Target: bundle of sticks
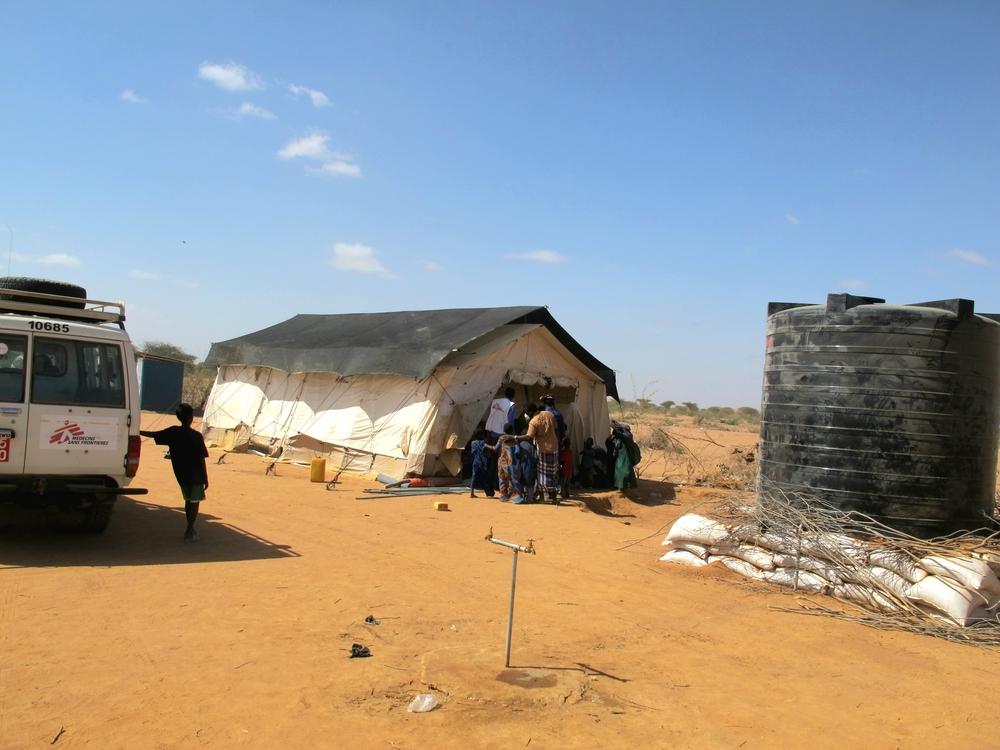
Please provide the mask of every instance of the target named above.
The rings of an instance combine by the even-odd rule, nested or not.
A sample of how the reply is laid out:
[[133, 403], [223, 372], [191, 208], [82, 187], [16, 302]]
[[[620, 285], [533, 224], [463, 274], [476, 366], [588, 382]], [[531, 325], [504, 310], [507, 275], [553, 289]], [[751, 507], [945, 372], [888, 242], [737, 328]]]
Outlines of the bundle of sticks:
[[755, 503], [732, 501], [717, 508], [711, 519], [691, 513], [675, 522], [663, 544], [670, 548], [661, 560], [697, 566], [718, 563], [747, 577], [782, 585], [803, 594], [828, 594], [854, 606], [830, 606], [815, 598], [800, 598], [798, 607], [781, 609], [857, 621], [878, 628], [907, 630], [977, 645], [1000, 645], [1000, 532], [990, 530], [991, 520], [984, 517], [983, 528], [926, 540], [908, 535], [862, 513], [842, 511], [819, 498], [762, 484]]

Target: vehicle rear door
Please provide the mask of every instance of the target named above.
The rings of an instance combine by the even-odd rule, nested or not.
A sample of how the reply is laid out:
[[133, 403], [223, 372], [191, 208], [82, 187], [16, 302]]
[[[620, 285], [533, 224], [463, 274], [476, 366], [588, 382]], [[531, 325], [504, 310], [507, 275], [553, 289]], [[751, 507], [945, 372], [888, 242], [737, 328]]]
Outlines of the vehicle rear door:
[[124, 359], [121, 342], [113, 340], [91, 340], [35, 335], [33, 343], [29, 419], [33, 444], [29, 448], [24, 469], [25, 474], [92, 475], [122, 476], [128, 444], [128, 424], [129, 418], [127, 384], [123, 369]]
[[29, 409], [27, 400], [26, 377], [26, 364], [28, 360], [28, 335], [9, 333], [0, 333], [0, 478], [4, 475], [19, 475], [23, 473], [26, 452], [25, 448], [28, 435], [28, 421]]

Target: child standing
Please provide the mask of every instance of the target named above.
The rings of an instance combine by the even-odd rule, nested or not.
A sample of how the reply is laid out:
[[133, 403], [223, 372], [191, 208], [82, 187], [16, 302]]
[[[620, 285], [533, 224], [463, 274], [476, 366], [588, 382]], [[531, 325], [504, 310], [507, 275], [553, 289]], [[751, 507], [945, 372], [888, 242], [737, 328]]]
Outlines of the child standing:
[[504, 434], [500, 436], [497, 447], [498, 455], [498, 471], [500, 502], [507, 502], [510, 498], [512, 479], [511, 467], [513, 460], [513, 451], [516, 444], [516, 439], [514, 435], [514, 427], [512, 423], [506, 423], [503, 428]]
[[595, 446], [595, 442], [592, 437], [588, 437], [585, 441], [583, 450], [580, 453], [579, 471], [580, 485], [587, 489], [594, 487], [595, 477], [595, 459], [596, 453]]
[[570, 441], [568, 437], [562, 438], [559, 454], [560, 466], [560, 494], [563, 499], [569, 498], [569, 487], [574, 475], [574, 455], [570, 447]]
[[475, 490], [478, 485], [488, 497], [492, 497], [494, 493], [489, 474], [489, 463], [486, 450], [495, 450], [495, 446], [488, 445], [485, 441], [485, 431], [479, 428], [474, 435], [470, 447], [472, 470], [470, 488], [470, 498], [476, 498]]
[[533, 443], [529, 440], [524, 440], [516, 443], [513, 452], [513, 462], [511, 468], [512, 483], [514, 490], [517, 494], [511, 501], [515, 504], [532, 503], [534, 498], [534, 492], [537, 479], [535, 449]]
[[195, 528], [200, 503], [204, 498], [209, 485], [205, 460], [208, 455], [202, 434], [191, 427], [193, 420], [193, 409], [188, 403], [181, 403], [175, 413], [181, 424], [158, 431], [140, 431], [141, 436], [153, 438], [156, 444], [168, 446], [170, 459], [174, 473], [184, 499], [187, 524], [184, 539], [188, 541], [195, 541], [199, 538]]

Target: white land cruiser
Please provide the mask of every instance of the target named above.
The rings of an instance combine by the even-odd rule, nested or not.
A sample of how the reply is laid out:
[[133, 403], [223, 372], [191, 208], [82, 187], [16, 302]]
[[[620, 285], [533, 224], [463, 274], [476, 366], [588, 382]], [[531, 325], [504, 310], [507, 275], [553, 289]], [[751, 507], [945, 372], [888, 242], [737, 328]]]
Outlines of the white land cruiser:
[[102, 532], [108, 523], [117, 496], [145, 494], [147, 490], [128, 486], [138, 469], [140, 453], [138, 379], [134, 349], [124, 327], [124, 305], [86, 299], [86, 290], [75, 285], [38, 279], [0, 278], [0, 502], [42, 508], [54, 506], [61, 510], [84, 510], [84, 529]]

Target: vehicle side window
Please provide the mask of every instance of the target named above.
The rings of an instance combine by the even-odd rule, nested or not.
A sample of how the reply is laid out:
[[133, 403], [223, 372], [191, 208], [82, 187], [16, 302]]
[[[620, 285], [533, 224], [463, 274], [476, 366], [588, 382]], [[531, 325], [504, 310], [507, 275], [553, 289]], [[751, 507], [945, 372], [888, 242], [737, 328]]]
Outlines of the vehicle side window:
[[116, 344], [60, 339], [49, 339], [36, 337], [33, 362], [31, 399], [33, 403], [44, 403], [69, 405], [124, 406], [124, 391], [121, 348]]
[[7, 335], [0, 335], [0, 402], [10, 403], [15, 402], [24, 402], [24, 365], [27, 340], [25, 336]]

